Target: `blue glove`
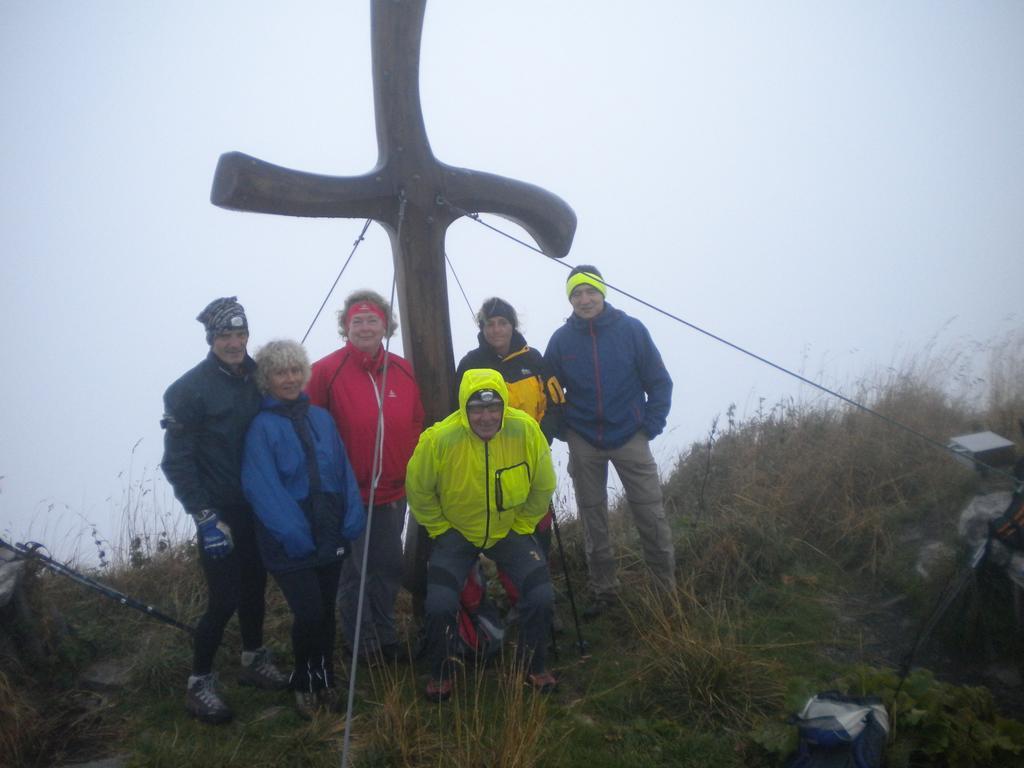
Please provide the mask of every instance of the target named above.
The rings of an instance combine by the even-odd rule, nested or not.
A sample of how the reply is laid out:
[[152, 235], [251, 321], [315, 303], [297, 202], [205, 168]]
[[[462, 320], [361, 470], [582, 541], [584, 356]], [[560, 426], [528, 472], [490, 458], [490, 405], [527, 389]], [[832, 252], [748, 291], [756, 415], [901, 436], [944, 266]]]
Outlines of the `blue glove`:
[[200, 546], [211, 559], [219, 559], [228, 555], [233, 551], [233, 540], [230, 528], [227, 524], [220, 520], [215, 509], [206, 509], [201, 511], [194, 516], [197, 527], [197, 535]]

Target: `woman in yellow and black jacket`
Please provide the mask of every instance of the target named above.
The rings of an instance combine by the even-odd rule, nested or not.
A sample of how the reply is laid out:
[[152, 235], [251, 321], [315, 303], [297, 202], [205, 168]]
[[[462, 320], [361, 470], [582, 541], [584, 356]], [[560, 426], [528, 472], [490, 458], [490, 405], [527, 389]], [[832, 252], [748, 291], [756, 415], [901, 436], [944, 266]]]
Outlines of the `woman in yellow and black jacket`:
[[[500, 374], [508, 389], [508, 405], [523, 411], [538, 422], [549, 446], [558, 431], [562, 408], [565, 401], [561, 384], [550, 372], [540, 352], [530, 347], [518, 330], [518, 318], [515, 309], [502, 298], [493, 297], [485, 300], [477, 314], [479, 347], [464, 356], [457, 367], [456, 390], [457, 395], [465, 372], [472, 369], [493, 369]], [[553, 510], [549, 509], [537, 525], [534, 533], [546, 559], [550, 553]], [[520, 596], [509, 576], [499, 569], [498, 575], [505, 589], [510, 605], [516, 606]]]
[[549, 445], [557, 432], [564, 396], [562, 386], [548, 369], [540, 352], [528, 346], [518, 329], [518, 319], [515, 309], [503, 299], [496, 297], [485, 299], [477, 315], [479, 347], [464, 356], [457, 367], [456, 380], [457, 392], [463, 376], [468, 369], [488, 368], [498, 371], [508, 387], [509, 405], [527, 413], [539, 423]]

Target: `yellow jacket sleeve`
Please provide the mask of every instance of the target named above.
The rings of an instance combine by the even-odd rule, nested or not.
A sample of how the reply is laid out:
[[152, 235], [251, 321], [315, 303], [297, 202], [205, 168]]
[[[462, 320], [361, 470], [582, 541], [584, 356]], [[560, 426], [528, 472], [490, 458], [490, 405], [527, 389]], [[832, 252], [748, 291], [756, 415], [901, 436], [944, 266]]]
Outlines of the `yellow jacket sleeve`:
[[443, 515], [438, 492], [438, 462], [434, 454], [434, 442], [431, 438], [431, 429], [422, 434], [407, 467], [406, 480], [406, 493], [410, 511], [419, 524], [423, 526], [431, 538], [435, 538], [452, 527]]

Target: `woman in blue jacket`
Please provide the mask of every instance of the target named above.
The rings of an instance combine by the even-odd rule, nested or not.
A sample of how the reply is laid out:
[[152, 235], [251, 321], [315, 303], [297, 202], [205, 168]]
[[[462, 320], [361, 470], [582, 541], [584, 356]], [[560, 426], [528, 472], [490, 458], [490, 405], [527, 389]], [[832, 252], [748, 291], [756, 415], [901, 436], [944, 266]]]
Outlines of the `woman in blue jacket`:
[[339, 697], [334, 683], [333, 656], [335, 625], [335, 600], [341, 567], [349, 542], [359, 536], [365, 527], [365, 513], [355, 476], [332, 418], [326, 410], [310, 404], [303, 391], [310, 375], [310, 365], [302, 345], [292, 341], [271, 341], [256, 352], [256, 381], [265, 398], [247, 433], [242, 470], [242, 487], [256, 514], [257, 540], [266, 569], [274, 576], [293, 614], [292, 638], [294, 666], [290, 681], [300, 715], [309, 720], [317, 709], [336, 707]]

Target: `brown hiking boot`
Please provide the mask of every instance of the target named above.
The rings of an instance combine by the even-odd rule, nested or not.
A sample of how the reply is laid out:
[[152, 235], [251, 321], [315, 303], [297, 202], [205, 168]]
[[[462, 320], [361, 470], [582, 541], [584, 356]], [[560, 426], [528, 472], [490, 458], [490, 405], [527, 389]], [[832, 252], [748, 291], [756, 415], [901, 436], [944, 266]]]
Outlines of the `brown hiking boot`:
[[426, 698], [430, 701], [436, 703], [447, 701], [451, 697], [453, 686], [452, 679], [442, 680], [436, 680], [432, 678], [429, 682], [426, 688], [425, 693]]
[[319, 707], [319, 700], [316, 692], [308, 691], [296, 691], [295, 696], [296, 708], [300, 717], [305, 720], [313, 720]]
[[287, 688], [289, 683], [289, 676], [280, 671], [273, 663], [271, 652], [265, 646], [253, 651], [243, 651], [242, 656], [242, 665], [238, 679], [239, 684], [266, 690], [283, 690]]
[[527, 682], [533, 689], [539, 693], [547, 694], [555, 690], [558, 685], [557, 679], [548, 671], [537, 673], [531, 673], [527, 675]]
[[342, 697], [338, 687], [327, 687], [317, 692], [318, 702], [320, 708], [325, 711], [332, 713], [337, 713], [341, 711]]
[[191, 675], [188, 681], [185, 708], [189, 714], [202, 722], [210, 724], [220, 724], [229, 722], [233, 717], [233, 712], [219, 695], [215, 688], [215, 676], [211, 673], [206, 675]]

